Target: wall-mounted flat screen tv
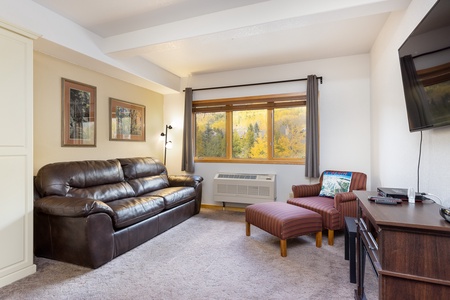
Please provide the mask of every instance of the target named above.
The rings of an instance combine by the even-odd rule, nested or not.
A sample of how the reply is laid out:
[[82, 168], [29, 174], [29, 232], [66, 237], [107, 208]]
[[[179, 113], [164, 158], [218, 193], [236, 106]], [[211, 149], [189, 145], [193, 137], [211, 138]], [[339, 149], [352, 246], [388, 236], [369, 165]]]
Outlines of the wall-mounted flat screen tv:
[[414, 30], [399, 49], [399, 54], [401, 70], [409, 127], [410, 132], [418, 131], [450, 125], [450, 0], [439, 0]]

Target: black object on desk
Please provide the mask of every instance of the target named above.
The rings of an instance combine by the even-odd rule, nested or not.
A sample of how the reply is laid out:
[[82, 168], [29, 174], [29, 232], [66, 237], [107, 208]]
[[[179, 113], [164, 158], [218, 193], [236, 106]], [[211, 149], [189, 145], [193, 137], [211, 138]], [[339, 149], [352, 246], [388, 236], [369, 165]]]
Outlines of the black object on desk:
[[356, 283], [356, 235], [357, 231], [356, 218], [350, 217], [345, 217], [345, 260], [349, 260], [350, 280], [351, 283]]

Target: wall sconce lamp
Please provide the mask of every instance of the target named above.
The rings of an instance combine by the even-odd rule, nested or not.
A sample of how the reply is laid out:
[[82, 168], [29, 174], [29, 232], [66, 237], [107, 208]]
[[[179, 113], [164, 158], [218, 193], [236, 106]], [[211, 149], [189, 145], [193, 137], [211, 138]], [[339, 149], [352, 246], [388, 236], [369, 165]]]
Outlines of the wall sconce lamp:
[[161, 137], [164, 137], [164, 165], [166, 165], [166, 159], [167, 149], [171, 149], [173, 148], [173, 144], [172, 141], [168, 141], [168, 130], [174, 128], [170, 125], [166, 125], [165, 133], [161, 133]]

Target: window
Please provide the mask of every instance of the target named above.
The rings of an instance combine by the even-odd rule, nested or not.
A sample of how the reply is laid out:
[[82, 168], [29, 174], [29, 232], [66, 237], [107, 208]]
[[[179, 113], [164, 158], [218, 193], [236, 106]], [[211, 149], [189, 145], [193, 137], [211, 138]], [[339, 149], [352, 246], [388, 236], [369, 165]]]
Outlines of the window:
[[306, 136], [306, 94], [282, 94], [280, 95], [271, 95], [239, 98], [193, 101], [193, 108], [195, 127], [195, 161], [210, 162], [280, 163], [288, 163], [299, 164], [304, 163]]

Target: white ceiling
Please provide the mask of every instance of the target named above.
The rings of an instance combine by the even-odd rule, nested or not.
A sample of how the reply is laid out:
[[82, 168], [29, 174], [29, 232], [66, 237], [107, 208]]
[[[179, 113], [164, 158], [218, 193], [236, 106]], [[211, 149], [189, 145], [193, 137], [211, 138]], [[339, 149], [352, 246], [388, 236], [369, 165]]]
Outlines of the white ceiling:
[[392, 12], [406, 9], [411, 0], [225, 0], [37, 0], [32, 1], [78, 24], [98, 36], [100, 51], [110, 57], [117, 60], [143, 59], [179, 77], [225, 71], [351, 55], [369, 53], [373, 44], [388, 16]]

